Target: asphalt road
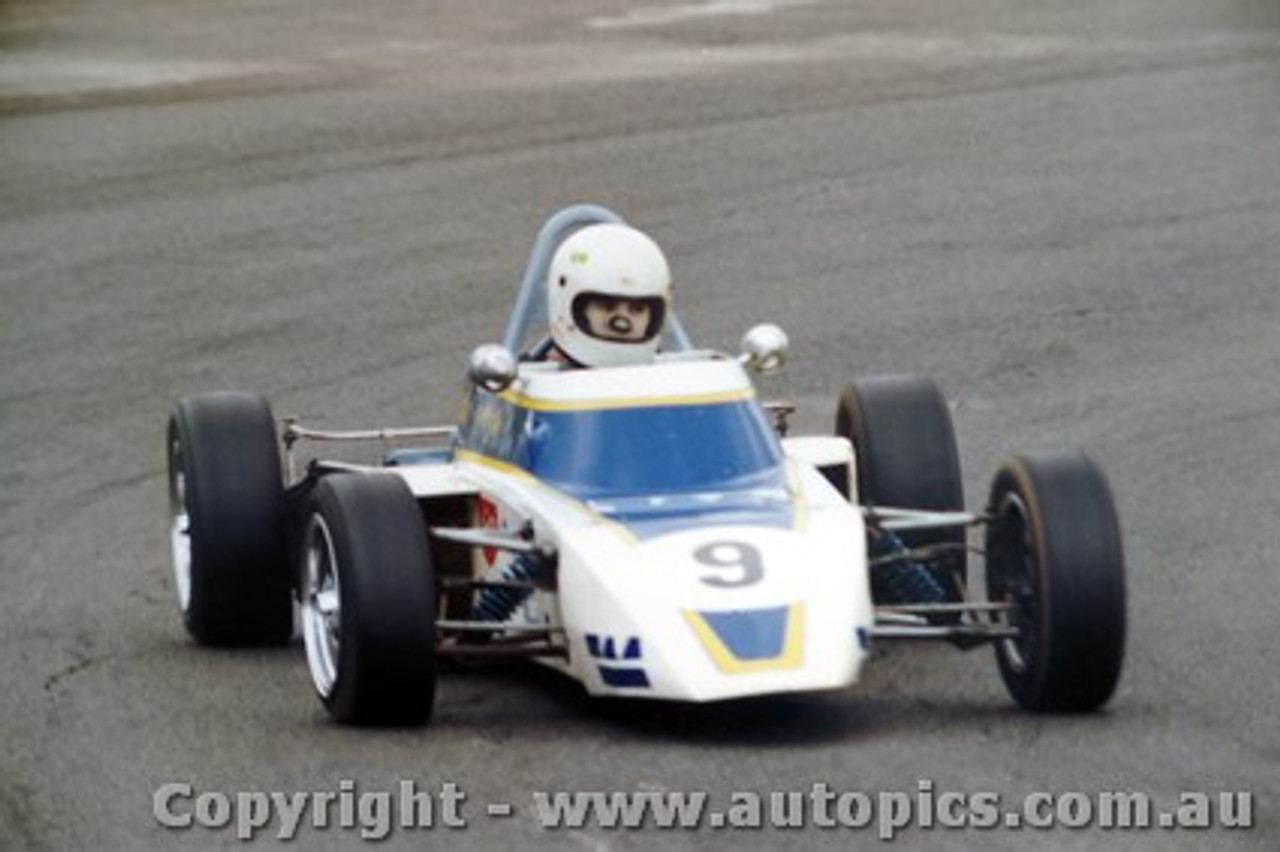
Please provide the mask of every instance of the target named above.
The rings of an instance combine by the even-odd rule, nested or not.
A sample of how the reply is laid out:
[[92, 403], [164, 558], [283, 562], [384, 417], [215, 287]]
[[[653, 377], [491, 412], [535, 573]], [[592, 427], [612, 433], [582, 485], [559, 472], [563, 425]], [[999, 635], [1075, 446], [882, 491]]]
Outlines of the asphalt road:
[[[932, 793], [1141, 792], [1172, 808], [1184, 791], [1252, 793], [1252, 831], [906, 830], [897, 846], [960, 849], [1274, 849], [1280, 846], [1280, 660], [1275, 649], [1280, 456], [1280, 19], [1274, 0], [840, 0], [836, 2], [431, 2], [9, 3], [0, 6], [0, 747], [0, 849], [239, 848], [234, 829], [164, 829], [152, 813], [155, 791], [177, 782], [199, 793], [429, 790], [457, 784], [467, 827], [394, 831], [385, 849], [877, 848], [874, 830], [544, 831], [530, 813], [537, 790], [813, 791], [905, 792], [918, 805]], [[1012, 709], [989, 653], [903, 646], [879, 650], [863, 684], [839, 695], [697, 712], [595, 705], [558, 680], [519, 668], [444, 673], [434, 727], [419, 731], [352, 731], [329, 724], [312, 694], [299, 649], [210, 653], [185, 639], [168, 576], [162, 434], [170, 404], [181, 393], [227, 386], [261, 390], [282, 413], [337, 427], [449, 421], [457, 409], [470, 347], [499, 337], [533, 234], [547, 215], [576, 200], [606, 204], [653, 234], [673, 259], [683, 320], [700, 343], [727, 348], [756, 320], [778, 321], [795, 341], [789, 368], [765, 388], [800, 403], [799, 427], [826, 431], [840, 385], [859, 374], [901, 370], [933, 375], [953, 399], [971, 503], [979, 503], [1000, 453], [1053, 446], [1083, 447], [1107, 469], [1119, 501], [1129, 561], [1130, 646], [1121, 688], [1107, 711], [1084, 717], [1029, 717]], [[303, 826], [298, 848], [355, 848], [359, 831]], [[511, 817], [489, 817], [487, 803], [513, 804]]]

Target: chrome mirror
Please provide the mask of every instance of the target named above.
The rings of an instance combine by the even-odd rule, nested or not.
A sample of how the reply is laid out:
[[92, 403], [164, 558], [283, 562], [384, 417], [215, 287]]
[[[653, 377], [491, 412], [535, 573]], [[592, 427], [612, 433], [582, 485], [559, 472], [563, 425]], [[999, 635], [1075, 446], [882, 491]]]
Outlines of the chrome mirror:
[[742, 352], [740, 359], [743, 364], [756, 372], [769, 373], [777, 370], [784, 362], [789, 343], [786, 333], [775, 324], [761, 324], [752, 328], [744, 335], [741, 346]]
[[517, 361], [509, 350], [498, 344], [485, 344], [478, 347], [471, 353], [468, 370], [468, 376], [473, 385], [497, 394], [509, 387], [514, 381], [517, 375]]

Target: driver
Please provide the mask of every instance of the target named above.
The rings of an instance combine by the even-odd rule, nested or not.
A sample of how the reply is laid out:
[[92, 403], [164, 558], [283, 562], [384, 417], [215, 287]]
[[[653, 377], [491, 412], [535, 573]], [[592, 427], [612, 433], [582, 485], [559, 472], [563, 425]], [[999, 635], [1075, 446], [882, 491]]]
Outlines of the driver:
[[624, 224], [602, 224], [585, 227], [562, 242], [552, 259], [548, 279], [548, 311], [553, 347], [547, 359], [585, 367], [621, 366], [651, 363], [656, 354], [670, 303], [670, 272], [665, 256], [656, 243], [644, 233]]

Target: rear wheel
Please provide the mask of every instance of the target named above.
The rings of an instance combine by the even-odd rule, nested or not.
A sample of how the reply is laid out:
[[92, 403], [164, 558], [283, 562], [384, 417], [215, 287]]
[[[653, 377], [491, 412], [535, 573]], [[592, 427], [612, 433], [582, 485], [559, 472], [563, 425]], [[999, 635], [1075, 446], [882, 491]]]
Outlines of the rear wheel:
[[290, 638], [294, 622], [283, 514], [283, 482], [274, 421], [266, 401], [252, 393], [222, 392], [190, 396], [180, 400], [168, 423], [167, 438], [171, 549], [174, 581], [187, 630], [198, 643], [209, 645], [251, 645], [283, 643]]
[[312, 510], [304, 528], [302, 558], [301, 619], [308, 664], [316, 692], [332, 718], [345, 724], [419, 725], [428, 722], [433, 709], [436, 679], [434, 579], [425, 527], [415, 499], [399, 477], [384, 474], [326, 476], [315, 489]]
[[[911, 376], [885, 376], [861, 380], [847, 387], [839, 399], [835, 427], [836, 434], [848, 438], [854, 446], [857, 472], [857, 501], [863, 505], [948, 512], [964, 510], [963, 487], [959, 457], [949, 409], [939, 388], [929, 379]], [[879, 603], [955, 603], [964, 600], [966, 571], [965, 532], [962, 528], [904, 531], [869, 542], [873, 557], [891, 555], [894, 550], [933, 549], [933, 557], [908, 567], [902, 562], [882, 564], [871, 572], [873, 598]], [[926, 596], [925, 600], [903, 599]]]
[[1120, 530], [1109, 485], [1097, 467], [1087, 458], [1077, 453], [1018, 457], [1005, 461], [997, 471], [990, 493], [986, 551], [988, 596], [992, 601], [1012, 604], [1009, 622], [1019, 629], [1018, 636], [995, 646], [999, 668], [1010, 694], [1024, 708], [1035, 711], [1081, 712], [1095, 709], [1110, 699], [1118, 681], [1123, 661], [1126, 627], [1125, 570]]

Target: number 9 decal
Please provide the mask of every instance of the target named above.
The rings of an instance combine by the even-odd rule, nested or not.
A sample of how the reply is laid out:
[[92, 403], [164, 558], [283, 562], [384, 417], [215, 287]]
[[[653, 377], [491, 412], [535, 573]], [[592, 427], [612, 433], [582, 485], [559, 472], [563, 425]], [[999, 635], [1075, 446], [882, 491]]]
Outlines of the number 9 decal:
[[752, 585], [761, 581], [764, 574], [763, 558], [757, 548], [749, 544], [731, 541], [709, 543], [697, 548], [693, 554], [696, 561], [717, 570], [719, 574], [703, 574], [700, 578], [703, 583], [720, 588], [737, 588]]

